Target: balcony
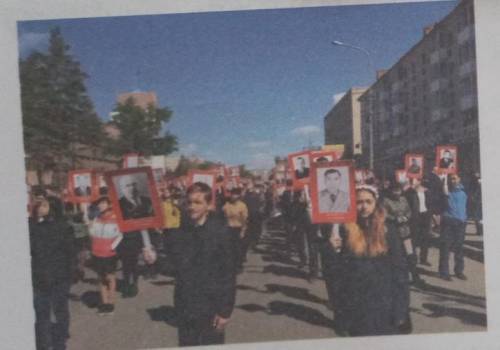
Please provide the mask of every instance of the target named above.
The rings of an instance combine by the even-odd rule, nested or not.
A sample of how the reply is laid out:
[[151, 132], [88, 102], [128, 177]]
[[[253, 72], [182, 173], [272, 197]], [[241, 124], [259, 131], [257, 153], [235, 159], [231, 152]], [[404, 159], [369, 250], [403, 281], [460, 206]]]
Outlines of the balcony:
[[463, 64], [459, 67], [459, 76], [461, 77], [465, 75], [470, 74], [473, 70], [474, 72], [474, 63], [470, 61]]
[[470, 39], [474, 34], [474, 32], [473, 25], [467, 25], [462, 31], [461, 30], [457, 36], [457, 42], [460, 46], [461, 45]]
[[440, 121], [438, 120], [442, 119], [442, 112], [440, 108], [435, 108], [437, 109], [433, 109], [431, 113], [431, 121], [433, 122]]
[[440, 50], [435, 50], [430, 56], [430, 64], [432, 65], [438, 63], [440, 59]]
[[470, 94], [465, 96], [460, 99], [460, 109], [463, 111], [476, 106], [477, 105], [476, 96], [472, 94]]

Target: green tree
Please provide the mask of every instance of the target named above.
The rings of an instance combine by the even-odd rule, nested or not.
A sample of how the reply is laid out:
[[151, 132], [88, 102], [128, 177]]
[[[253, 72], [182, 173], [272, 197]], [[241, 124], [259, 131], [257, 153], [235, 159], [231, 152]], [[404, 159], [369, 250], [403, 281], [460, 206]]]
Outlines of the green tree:
[[177, 150], [177, 138], [167, 131], [161, 132], [165, 125], [171, 119], [172, 111], [167, 108], [161, 108], [150, 105], [146, 110], [136, 105], [132, 97], [122, 103], [118, 103], [113, 114], [113, 121], [120, 131], [120, 138], [115, 142], [114, 151], [117, 155], [133, 152], [138, 152], [145, 156], [156, 155], [165, 155], [173, 152]]
[[21, 104], [22, 109], [25, 151], [28, 157], [28, 166], [36, 170], [39, 174], [47, 168], [58, 170], [75, 166], [76, 160], [76, 149], [78, 144], [95, 145], [99, 144], [105, 136], [102, 130], [102, 124], [94, 110], [93, 105], [87, 93], [84, 82], [87, 76], [81, 69], [79, 63], [69, 52], [70, 47], [66, 44], [59, 29], [55, 27], [50, 33], [48, 53], [33, 52], [26, 58], [20, 60]]

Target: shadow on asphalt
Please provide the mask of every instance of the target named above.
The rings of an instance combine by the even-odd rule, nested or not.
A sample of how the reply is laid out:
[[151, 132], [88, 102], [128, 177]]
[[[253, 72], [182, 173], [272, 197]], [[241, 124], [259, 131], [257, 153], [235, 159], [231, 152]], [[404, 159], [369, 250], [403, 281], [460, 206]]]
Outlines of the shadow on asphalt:
[[484, 308], [486, 308], [486, 301], [484, 297], [480, 297], [461, 292], [454, 289], [450, 289], [439, 286], [437, 286], [426, 283], [426, 284], [417, 288], [411, 288], [411, 292], [432, 296], [436, 299], [435, 300], [440, 302], [445, 301], [452, 301], [463, 304]]
[[305, 301], [310, 302], [326, 305], [327, 300], [321, 298], [315, 295], [310, 293], [310, 291], [304, 288], [295, 287], [277, 284], [266, 284], [265, 286], [269, 293], [281, 293], [288, 297]]
[[176, 317], [176, 313], [174, 307], [170, 306], [160, 306], [160, 307], [148, 309], [146, 310], [148, 313], [152, 321], [163, 322], [173, 327], [177, 327], [178, 325]]
[[263, 275], [269, 273], [278, 276], [279, 276], [304, 279], [304, 280], [308, 280], [309, 276], [305, 271], [299, 270], [296, 268], [271, 264], [272, 265], [265, 266], [262, 271]]
[[250, 291], [261, 294], [271, 294], [280, 293], [288, 297], [304, 301], [326, 305], [328, 301], [315, 295], [310, 293], [310, 291], [305, 288], [302, 288], [284, 285], [278, 284], [264, 284], [265, 290], [264, 290], [251, 286], [239, 284], [236, 288], [237, 290], [246, 291]]
[[278, 301], [272, 301], [265, 307], [254, 303], [240, 305], [235, 308], [237, 308], [247, 312], [262, 312], [270, 316], [277, 315], [282, 315], [316, 326], [328, 328], [333, 330], [333, 320], [326, 317], [320, 312], [312, 308], [302, 305], [288, 302]]
[[433, 318], [448, 317], [452, 317], [460, 320], [463, 324], [467, 324], [481, 326], [486, 327], [487, 321], [486, 314], [459, 308], [449, 307], [450, 306], [445, 307], [437, 304], [427, 303], [423, 303], [422, 307], [432, 312], [432, 314], [426, 316]]
[[95, 291], [86, 291], [88, 292], [84, 292], [81, 296], [80, 299], [83, 304], [89, 308], [97, 308], [100, 303], [100, 296], [99, 292]]

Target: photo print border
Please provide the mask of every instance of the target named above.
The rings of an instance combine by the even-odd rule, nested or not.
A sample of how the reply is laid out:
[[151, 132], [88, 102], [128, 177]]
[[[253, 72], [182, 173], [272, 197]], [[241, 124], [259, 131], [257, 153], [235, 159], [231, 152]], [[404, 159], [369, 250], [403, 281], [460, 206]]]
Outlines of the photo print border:
[[[158, 194], [151, 167], [139, 167], [137, 168], [129, 168], [110, 171], [105, 173], [105, 180], [108, 186], [108, 195], [112, 204], [112, 207], [117, 219], [117, 221], [120, 231], [124, 233], [132, 231], [138, 231], [147, 229], [162, 228], [164, 223], [162, 210]], [[120, 209], [118, 192], [113, 183], [113, 178], [118, 176], [127, 175], [139, 174], [141, 173], [145, 173], [148, 180], [148, 187], [153, 209], [155, 215], [147, 218], [132, 219], [124, 220], [122, 213]]]
[[[458, 148], [456, 145], [438, 145], [440, 146], [436, 146], [436, 161], [435, 165], [437, 168], [437, 172], [440, 174], [457, 174], [458, 172], [459, 165]], [[440, 155], [441, 151], [446, 149], [453, 150], [455, 154], [454, 160], [455, 166], [452, 168], [441, 168], [439, 167], [440, 161]]]
[[[75, 203], [89, 203], [97, 199], [99, 195], [99, 189], [97, 183], [97, 176], [96, 172], [92, 169], [79, 169], [77, 170], [73, 170], [68, 172], [67, 188], [68, 193], [67, 194], [67, 198], [70, 202]], [[83, 174], [87, 174], [90, 173], [91, 178], [91, 182], [90, 186], [91, 190], [91, 196], [76, 196], [74, 193], [75, 183], [74, 179], [75, 175]]]
[[[312, 207], [312, 223], [339, 223], [352, 222], [356, 221], [357, 213], [356, 204], [356, 196], [354, 166], [353, 162], [349, 160], [342, 160], [325, 163], [311, 163], [311, 179], [309, 187]], [[348, 211], [344, 213], [321, 213], [319, 210], [319, 194], [317, 172], [318, 169], [329, 168], [334, 168], [336, 167], [348, 167], [348, 177], [349, 175], [348, 183], [349, 189], [350, 207]]]

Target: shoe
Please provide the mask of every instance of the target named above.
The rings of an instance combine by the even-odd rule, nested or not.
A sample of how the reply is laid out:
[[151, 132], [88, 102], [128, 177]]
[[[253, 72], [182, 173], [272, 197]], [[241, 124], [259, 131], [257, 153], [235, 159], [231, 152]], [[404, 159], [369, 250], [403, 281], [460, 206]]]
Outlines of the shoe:
[[100, 309], [98, 312], [98, 314], [102, 316], [106, 315], [110, 315], [114, 313], [114, 305], [112, 304], [102, 304]]
[[455, 274], [455, 277], [461, 280], [465, 280], [463, 281], [467, 280], [467, 277], [462, 273], [457, 273], [459, 274]]
[[448, 281], [452, 281], [452, 280], [450, 276], [451, 275], [445, 274], [440, 274], [439, 277], [443, 280]]

